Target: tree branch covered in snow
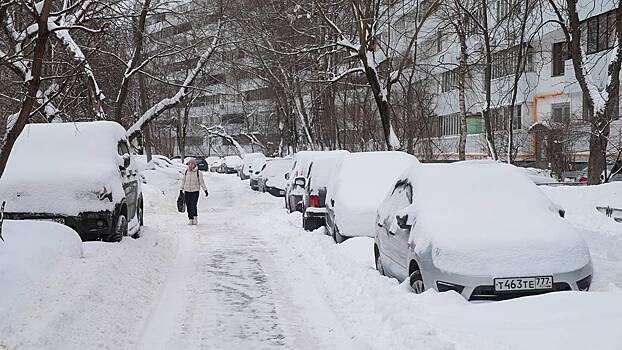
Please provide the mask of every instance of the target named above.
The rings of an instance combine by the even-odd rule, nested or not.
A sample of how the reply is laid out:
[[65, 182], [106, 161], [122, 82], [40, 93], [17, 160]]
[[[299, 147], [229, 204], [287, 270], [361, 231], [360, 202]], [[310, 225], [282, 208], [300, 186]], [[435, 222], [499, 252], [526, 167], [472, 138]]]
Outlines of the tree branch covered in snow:
[[200, 57], [195, 67], [188, 72], [181, 88], [173, 96], [165, 98], [160, 101], [147, 110], [128, 130], [128, 137], [131, 139], [137, 136], [140, 131], [145, 124], [156, 118], [163, 112], [176, 106], [186, 98], [192, 88], [193, 84], [200, 73], [207, 64], [218, 46], [223, 22], [221, 21], [218, 25], [218, 29], [212, 40], [210, 45]]

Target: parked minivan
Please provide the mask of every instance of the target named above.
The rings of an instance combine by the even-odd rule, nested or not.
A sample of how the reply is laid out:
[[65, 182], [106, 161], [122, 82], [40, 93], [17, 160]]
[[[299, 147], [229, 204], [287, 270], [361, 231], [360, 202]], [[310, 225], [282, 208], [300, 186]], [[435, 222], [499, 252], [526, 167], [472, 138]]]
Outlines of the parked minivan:
[[100, 121], [96, 122], [28, 124], [18, 138], [10, 155], [5, 172], [0, 180], [0, 201], [6, 201], [5, 219], [21, 219], [54, 221], [70, 227], [76, 231], [83, 240], [119, 241], [128, 234], [137, 238], [143, 223], [143, 199], [138, 172], [130, 154], [130, 149], [124, 128], [116, 122]]

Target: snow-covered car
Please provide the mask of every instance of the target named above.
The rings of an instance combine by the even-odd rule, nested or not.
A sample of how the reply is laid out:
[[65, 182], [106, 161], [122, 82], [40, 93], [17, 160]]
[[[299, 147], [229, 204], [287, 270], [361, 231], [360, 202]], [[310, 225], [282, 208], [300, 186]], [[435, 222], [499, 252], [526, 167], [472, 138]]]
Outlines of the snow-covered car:
[[258, 181], [259, 183], [260, 191], [268, 193], [276, 197], [285, 197], [285, 188], [286, 184], [285, 175], [291, 168], [294, 160], [290, 158], [275, 158], [267, 161], [264, 169], [260, 172]]
[[213, 158], [209, 157], [208, 158], [208, 159], [211, 158], [209, 161], [209, 171], [212, 172], [218, 172], [218, 173], [222, 172], [223, 166], [223, 159], [218, 157]]
[[6, 201], [5, 219], [26, 219], [54, 221], [70, 227], [76, 231], [83, 240], [119, 241], [126, 235], [138, 236], [143, 222], [143, 200], [139, 176], [135, 163], [131, 157], [126, 133], [122, 126], [114, 122], [101, 121], [95, 122], [39, 124], [28, 124], [18, 138], [9, 158], [5, 172], [0, 181], [0, 198]]
[[384, 152], [371, 152], [351, 153], [343, 159], [338, 169], [333, 175], [327, 188], [326, 201], [326, 221], [327, 233], [331, 235], [336, 242], [340, 243], [351, 237], [361, 236], [374, 237], [374, 220], [376, 211], [379, 205], [385, 197], [389, 188], [404, 171], [419, 161], [413, 156], [404, 152], [392, 151]]
[[565, 221], [563, 209], [551, 202], [524, 172], [511, 165], [486, 161], [467, 161], [450, 164], [418, 164], [409, 169], [396, 181], [378, 210], [375, 225], [374, 257], [379, 272], [403, 281], [407, 279], [413, 291], [419, 294], [429, 288], [439, 291], [455, 291], [469, 300], [499, 300], [554, 291], [577, 290], [589, 290], [593, 274], [590, 253], [586, 244], [578, 232]]
[[317, 229], [325, 225], [326, 207], [325, 203], [327, 186], [332, 176], [339, 167], [340, 163], [347, 154], [338, 153], [333, 156], [318, 159], [313, 161], [310, 166], [307, 176], [303, 194], [302, 205], [302, 226], [305, 230], [309, 231]]
[[264, 158], [259, 157], [257, 158], [256, 158], [251, 167], [250, 178], [249, 184], [252, 190], [257, 191], [261, 190], [260, 189], [259, 185], [260, 173], [265, 169], [267, 160], [264, 156]]
[[221, 168], [222, 166], [222, 170], [221, 172], [228, 174], [236, 174], [241, 167], [243, 162], [241, 157], [236, 155], [231, 155], [233, 156], [225, 156], [222, 163]]
[[265, 155], [262, 153], [249, 153], [243, 155], [243, 159], [242, 166], [239, 171], [238, 173], [239, 177], [243, 180], [249, 179], [250, 177], [252, 166], [254, 161], [259, 158], [264, 158], [265, 160]]
[[302, 211], [302, 202], [306, 178], [310, 166], [313, 161], [325, 157], [331, 157], [337, 154], [348, 154], [348, 151], [339, 150], [335, 151], [300, 151], [293, 156], [294, 162], [291, 169], [285, 176], [286, 180], [285, 191], [285, 205], [289, 212], [298, 211]]

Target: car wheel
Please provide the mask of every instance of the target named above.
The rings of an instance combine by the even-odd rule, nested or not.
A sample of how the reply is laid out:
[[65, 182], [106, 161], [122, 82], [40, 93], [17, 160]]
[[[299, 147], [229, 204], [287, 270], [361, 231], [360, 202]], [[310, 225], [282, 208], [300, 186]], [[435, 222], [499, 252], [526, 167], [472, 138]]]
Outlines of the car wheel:
[[409, 277], [409, 282], [411, 289], [412, 292], [416, 294], [420, 294], [424, 292], [425, 290], [424, 282], [421, 273], [419, 269], [415, 270]]
[[379, 272], [381, 276], [385, 276], [385, 273], [384, 268], [382, 264], [381, 258], [379, 254], [376, 254], [376, 261], [375, 263], [377, 271]]
[[347, 237], [342, 236], [339, 232], [339, 230], [337, 226], [335, 226], [333, 231], [334, 233], [334, 239], [336, 243], [343, 243], [346, 239], [347, 241]]
[[110, 242], [120, 242], [125, 235], [126, 237], [128, 230], [128, 224], [126, 216], [122, 214], [120, 214], [117, 219], [114, 228], [108, 237], [103, 241]]

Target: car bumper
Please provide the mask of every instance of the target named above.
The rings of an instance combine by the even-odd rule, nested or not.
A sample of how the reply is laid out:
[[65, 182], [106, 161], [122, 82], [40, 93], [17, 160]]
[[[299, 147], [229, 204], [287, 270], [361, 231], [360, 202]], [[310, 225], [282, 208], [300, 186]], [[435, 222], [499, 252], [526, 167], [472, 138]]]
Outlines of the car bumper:
[[319, 207], [321, 208], [315, 207], [307, 207], [304, 212], [304, 216], [306, 217], [325, 218], [326, 216], [326, 208], [324, 207]]
[[528, 276], [475, 276], [451, 273], [432, 267], [428, 267], [433, 264], [423, 264], [422, 268], [422, 272], [426, 288], [432, 288], [438, 291], [454, 290], [470, 301], [491, 301], [504, 300], [519, 297], [542, 294], [557, 291], [573, 291], [588, 290], [591, 283], [591, 277], [593, 274], [593, 270], [591, 262], [578, 270], [562, 273], [542, 274], [539, 276], [553, 276], [553, 289], [549, 290], [534, 290], [499, 292], [495, 291], [494, 284], [494, 278], [523, 277], [530, 277]]
[[251, 189], [255, 190], [255, 191], [259, 190], [259, 181], [256, 179], [250, 179], [250, 182], [249, 182]]
[[276, 197], [284, 197], [285, 195], [285, 190], [270, 186], [267, 186], [266, 189], [267, 192], [272, 195]]
[[76, 216], [71, 216], [43, 213], [5, 213], [5, 218], [12, 220], [30, 220], [51, 221], [63, 224], [71, 228], [76, 231], [83, 241], [92, 241], [101, 240], [108, 236], [113, 228], [113, 214], [109, 211], [104, 211], [100, 212], [83, 212]]

